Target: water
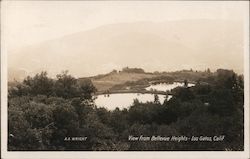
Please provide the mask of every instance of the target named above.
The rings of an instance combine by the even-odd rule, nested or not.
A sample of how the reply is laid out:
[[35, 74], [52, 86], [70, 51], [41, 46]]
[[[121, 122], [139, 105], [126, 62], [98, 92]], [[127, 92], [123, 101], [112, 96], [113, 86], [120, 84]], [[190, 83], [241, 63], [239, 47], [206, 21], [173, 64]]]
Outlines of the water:
[[[136, 99], [140, 100], [138, 101], [144, 103], [149, 102], [153, 102], [154, 100], [154, 94], [147, 94], [129, 93], [119, 93], [117, 94], [110, 94], [108, 98], [106, 95], [98, 95], [96, 100], [95, 101], [97, 107], [104, 107], [108, 109], [109, 110], [113, 110], [117, 107], [121, 109], [126, 108], [127, 108], [133, 104], [135, 98]], [[158, 95], [160, 103], [163, 104], [163, 103], [165, 99], [166, 95]], [[173, 96], [168, 95], [168, 100]]]
[[[184, 85], [184, 83], [179, 82], [175, 82], [171, 84], [163, 83], [158, 84], [149, 86], [150, 87], [146, 87], [146, 90], [151, 91], [149, 90], [164, 91], [170, 91], [175, 88], [178, 87], [183, 87]], [[195, 84], [188, 83], [188, 87], [191, 87], [195, 85]]]
[[[149, 94], [129, 93], [118, 93], [116, 94], [110, 94], [108, 98], [107, 95], [98, 95], [96, 100], [95, 101], [97, 107], [104, 107], [108, 109], [109, 110], [113, 110], [117, 107], [121, 109], [126, 108], [127, 108], [133, 104], [135, 98], [136, 99], [140, 100], [138, 101], [144, 103], [149, 102], [153, 102], [154, 100], [154, 94]], [[149, 86], [150, 87], [146, 87], [146, 90], [151, 91], [149, 90], [164, 91], [170, 91], [175, 88], [178, 87], [183, 87], [184, 85], [184, 83], [179, 82], [175, 82], [171, 84], [163, 83], [158, 84]], [[164, 95], [159, 95], [158, 93], [160, 103], [162, 104], [164, 101], [166, 96]], [[191, 87], [195, 85], [190, 83], [189, 82], [188, 87]], [[168, 100], [173, 96], [168, 95]]]

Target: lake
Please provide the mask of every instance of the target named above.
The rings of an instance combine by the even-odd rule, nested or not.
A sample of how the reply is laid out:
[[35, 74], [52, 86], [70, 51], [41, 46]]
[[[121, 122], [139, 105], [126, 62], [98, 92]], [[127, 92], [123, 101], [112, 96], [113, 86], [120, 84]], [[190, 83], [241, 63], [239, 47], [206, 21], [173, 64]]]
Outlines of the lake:
[[[151, 91], [149, 90], [164, 91], [169, 91], [177, 87], [183, 87], [184, 85], [184, 83], [180, 82], [174, 82], [171, 84], [165, 83], [155, 84], [157, 85], [152, 85], [148, 87], [146, 87], [146, 90]], [[188, 83], [188, 87], [191, 87], [195, 85], [196, 84]]]
[[[109, 97], [106, 95], [98, 95], [96, 100], [95, 101], [97, 107], [104, 107], [108, 109], [109, 110], [113, 110], [117, 107], [121, 109], [126, 108], [127, 108], [133, 104], [135, 98], [136, 99], [140, 100], [138, 101], [144, 103], [149, 102], [153, 102], [154, 100], [154, 94], [149, 94], [131, 93], [118, 93], [116, 94], [110, 94]], [[158, 95], [160, 103], [163, 104], [164, 101], [166, 96], [164, 95]], [[173, 96], [168, 95], [168, 100]]]
[[[147, 93], [143, 94], [139, 93], [118, 93], [116, 94], [110, 94], [109, 96], [105, 95], [98, 95], [95, 101], [95, 103], [97, 106], [98, 107], [104, 107], [108, 109], [109, 110], [113, 110], [117, 107], [121, 109], [126, 108], [127, 108], [133, 104], [135, 98], [136, 99], [140, 100], [138, 101], [144, 103], [149, 102], [153, 102], [154, 100], [154, 94]], [[150, 86], [145, 88], [147, 90], [165, 91], [169, 91], [174, 88], [184, 86], [184, 83], [178, 82], [171, 83], [173, 84], [162, 83]], [[166, 96], [158, 94], [160, 103], [163, 104], [164, 101]], [[188, 87], [191, 87], [195, 85], [190, 83], [189, 82]], [[169, 95], [168, 98], [168, 100], [173, 96]]]

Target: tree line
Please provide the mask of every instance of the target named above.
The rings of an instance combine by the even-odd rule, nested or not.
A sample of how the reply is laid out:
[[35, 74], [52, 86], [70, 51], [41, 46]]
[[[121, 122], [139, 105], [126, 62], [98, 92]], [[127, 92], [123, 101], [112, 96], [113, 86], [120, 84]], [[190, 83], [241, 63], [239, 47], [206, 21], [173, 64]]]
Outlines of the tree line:
[[[174, 94], [172, 98], [162, 104], [155, 98], [154, 102], [141, 103], [136, 99], [133, 105], [122, 110], [118, 108], [112, 111], [95, 106], [93, 94], [97, 91], [90, 80], [85, 80], [80, 82], [66, 72], [57, 75], [56, 79], [50, 79], [45, 71], [32, 77], [28, 77], [15, 86], [9, 89], [8, 98], [8, 150], [96, 150], [109, 151], [156, 150], [244, 150], [244, 84], [243, 77], [229, 70], [217, 70], [217, 72], [208, 77], [199, 80], [208, 84], [201, 84], [198, 81], [195, 87], [179, 87], [172, 90]], [[193, 142], [189, 141], [185, 142], [136, 142], [128, 141], [129, 135], [159, 136], [176, 136], [180, 135], [191, 136], [204, 136], [225, 135], [225, 139], [220, 142]], [[65, 140], [65, 137], [73, 137], [76, 136], [87, 136], [87, 140], [83, 142], [81, 141], [70, 142]]]

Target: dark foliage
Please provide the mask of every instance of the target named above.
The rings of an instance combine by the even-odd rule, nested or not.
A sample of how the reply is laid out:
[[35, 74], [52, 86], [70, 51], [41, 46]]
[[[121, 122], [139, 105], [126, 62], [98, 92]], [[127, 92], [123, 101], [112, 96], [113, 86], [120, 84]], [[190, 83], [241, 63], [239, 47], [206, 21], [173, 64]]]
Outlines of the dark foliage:
[[[243, 76], [239, 76], [232, 71], [224, 70], [219, 70], [215, 73], [211, 73], [208, 69], [206, 76], [198, 81], [195, 87], [189, 87], [177, 88], [173, 91], [174, 95], [170, 100], [160, 104], [158, 96], [156, 94], [154, 102], [141, 103], [136, 99], [133, 105], [127, 109], [120, 110], [119, 107], [111, 112], [104, 108], [95, 107], [93, 95], [96, 90], [91, 81], [86, 79], [80, 82], [66, 72], [58, 75], [56, 80], [50, 79], [45, 71], [33, 77], [28, 77], [21, 83], [14, 86], [9, 90], [8, 109], [8, 150], [111, 150], [115, 151], [134, 150], [243, 150], [244, 128], [243, 119], [244, 115], [244, 85]], [[182, 135], [189, 136], [206, 136], [225, 135], [225, 139], [221, 142], [132, 142], [127, 140], [130, 135], [137, 136], [143, 135], [144, 136], [178, 136]], [[71, 142], [67, 141], [67, 137], [76, 137], [79, 136], [88, 136], [87, 140], [83, 142], [79, 141]], [[136, 71], [142, 72], [142, 70], [132, 69], [123, 71]]]

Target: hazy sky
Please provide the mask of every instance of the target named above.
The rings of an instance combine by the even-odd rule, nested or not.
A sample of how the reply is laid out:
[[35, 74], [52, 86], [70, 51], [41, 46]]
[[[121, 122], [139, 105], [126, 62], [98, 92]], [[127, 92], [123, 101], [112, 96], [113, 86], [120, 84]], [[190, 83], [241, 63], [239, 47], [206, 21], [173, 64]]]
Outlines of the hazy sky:
[[124, 22], [147, 21], [159, 22], [168, 20], [191, 19], [214, 19], [237, 20], [241, 20], [246, 17], [248, 2], [228, 1], [223, 1], [219, 2], [213, 1], [193, 1], [195, 2], [187, 1], [188, 2], [182, 1], [134, 1], [136, 2], [128, 1], [98, 1], [94, 2], [82, 1], [20, 1], [3, 1], [2, 6], [2, 28], [4, 41], [9, 50], [13, 50], [30, 45], [69, 34], [93, 28], [107, 24]]
[[198, 70], [203, 70], [209, 67], [213, 71], [219, 68], [232, 69], [240, 73], [244, 72], [243, 71], [244, 38], [245, 33], [243, 29], [243, 23], [248, 24], [249, 2], [245, 1], [127, 1], [3, 1], [1, 4], [1, 29], [2, 33], [1, 38], [4, 49], [8, 54], [8, 65], [10, 76], [32, 75], [43, 70], [47, 70], [52, 77], [63, 70], [68, 70], [77, 77], [90, 76], [108, 72], [114, 69], [120, 69], [127, 66], [132, 67], [139, 67], [149, 71], [172, 71], [192, 68]]

